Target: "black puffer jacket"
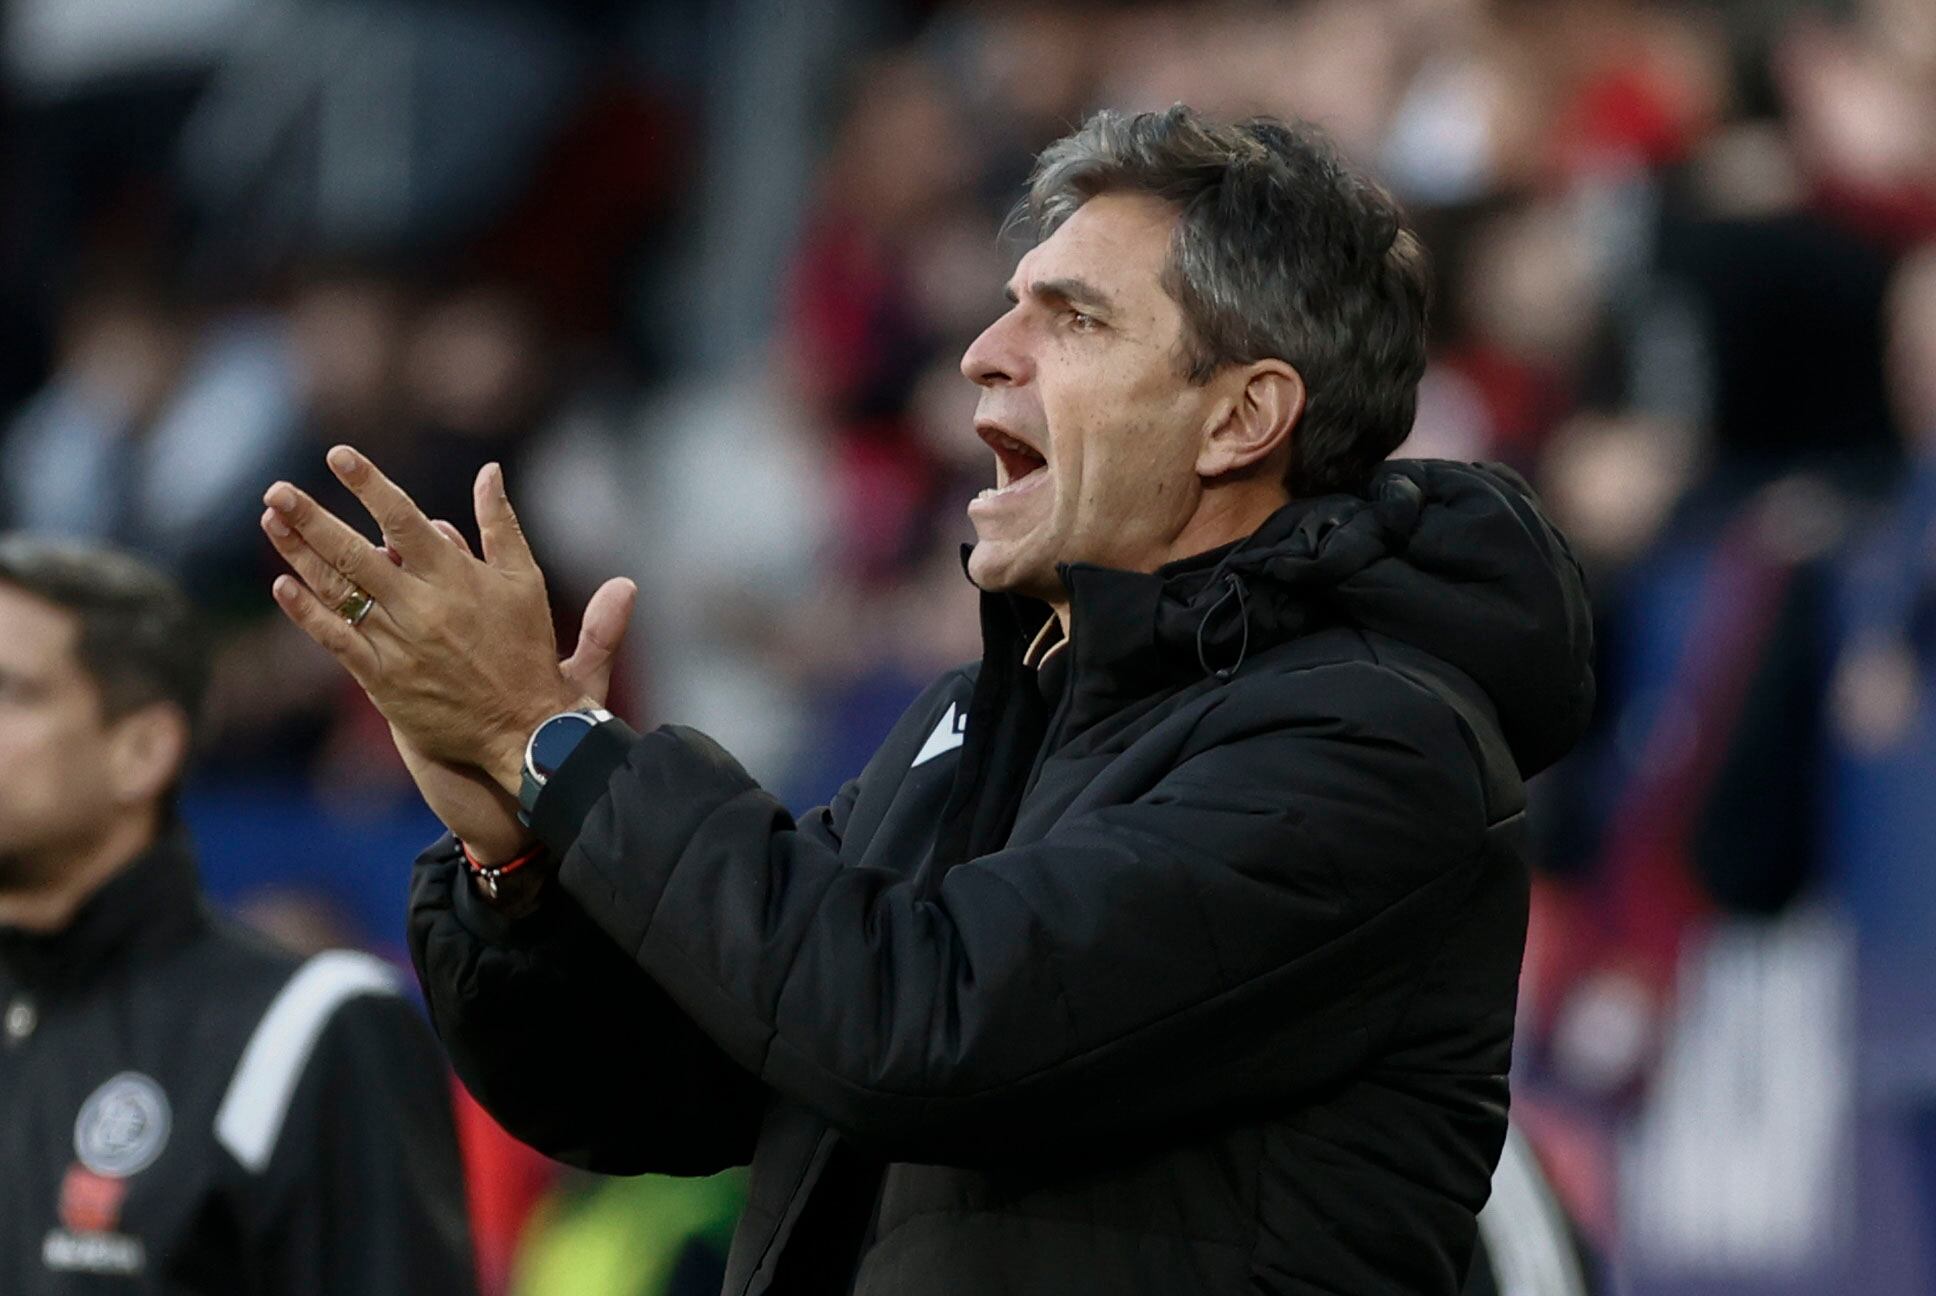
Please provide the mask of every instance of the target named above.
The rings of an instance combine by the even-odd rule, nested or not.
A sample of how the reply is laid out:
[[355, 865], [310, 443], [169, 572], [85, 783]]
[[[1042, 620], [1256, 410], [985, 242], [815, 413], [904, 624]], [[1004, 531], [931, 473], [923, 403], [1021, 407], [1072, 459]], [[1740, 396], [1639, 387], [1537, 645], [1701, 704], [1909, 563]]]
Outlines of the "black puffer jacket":
[[536, 915], [508, 925], [477, 901], [446, 842], [419, 860], [410, 926], [435, 1021], [464, 1079], [511, 1130], [560, 1158], [606, 1170], [700, 1172], [752, 1159], [750, 1203], [730, 1256], [729, 1293], [1456, 1293], [1505, 1129], [1509, 1048], [1526, 913], [1522, 780], [1574, 742], [1592, 701], [1588, 610], [1578, 568], [1516, 477], [1470, 466], [1406, 461], [1383, 471], [1370, 497], [1294, 501], [1239, 545], [1147, 575], [1070, 566], [1072, 643], [1037, 676], [1021, 659], [1047, 610], [1025, 600], [984, 596], [984, 661], [937, 681], [833, 804], [797, 822], [706, 737], [685, 728], [596, 730], [545, 790], [536, 828], [562, 856], [558, 887]]
[[419, 1012], [399, 997], [395, 971], [372, 956], [337, 949], [302, 960], [211, 911], [202, 897], [187, 833], [173, 827], [98, 889], [57, 933], [0, 927], [0, 1294], [22, 1296], [475, 1296], [477, 1288], [447, 1071]]

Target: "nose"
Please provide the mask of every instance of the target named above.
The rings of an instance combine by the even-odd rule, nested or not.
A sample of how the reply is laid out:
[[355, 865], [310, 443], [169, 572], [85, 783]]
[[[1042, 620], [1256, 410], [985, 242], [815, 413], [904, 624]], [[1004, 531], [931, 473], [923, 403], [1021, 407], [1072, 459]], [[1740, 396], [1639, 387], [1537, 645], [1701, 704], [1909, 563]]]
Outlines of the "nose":
[[1019, 331], [1016, 327], [1016, 311], [1011, 309], [991, 323], [964, 351], [960, 364], [961, 372], [971, 381], [983, 387], [1020, 384], [1028, 380], [1030, 366], [1025, 350], [1020, 344]]

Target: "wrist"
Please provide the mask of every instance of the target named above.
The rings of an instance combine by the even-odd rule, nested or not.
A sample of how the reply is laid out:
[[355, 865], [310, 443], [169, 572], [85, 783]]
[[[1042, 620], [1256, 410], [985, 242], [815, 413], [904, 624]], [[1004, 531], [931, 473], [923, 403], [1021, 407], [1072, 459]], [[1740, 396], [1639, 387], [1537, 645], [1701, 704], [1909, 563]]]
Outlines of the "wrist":
[[488, 761], [481, 767], [492, 782], [516, 803], [522, 779], [525, 743], [530, 735], [528, 729], [521, 734], [507, 733], [495, 744]]
[[586, 694], [561, 692], [541, 704], [524, 709], [507, 730], [499, 735], [487, 764], [483, 766], [484, 772], [516, 802], [521, 794], [528, 744], [534, 732], [549, 719], [564, 712], [602, 708], [602, 702]]
[[468, 843], [460, 841], [467, 874], [474, 889], [496, 908], [521, 912], [531, 907], [552, 870], [550, 854], [541, 843], [533, 841], [521, 853], [506, 859], [494, 861], [481, 858]]
[[474, 872], [487, 869], [503, 870], [538, 847], [539, 843], [532, 833], [519, 824], [519, 831], [514, 835], [507, 833], [480, 834], [476, 837], [457, 834], [468, 867]]

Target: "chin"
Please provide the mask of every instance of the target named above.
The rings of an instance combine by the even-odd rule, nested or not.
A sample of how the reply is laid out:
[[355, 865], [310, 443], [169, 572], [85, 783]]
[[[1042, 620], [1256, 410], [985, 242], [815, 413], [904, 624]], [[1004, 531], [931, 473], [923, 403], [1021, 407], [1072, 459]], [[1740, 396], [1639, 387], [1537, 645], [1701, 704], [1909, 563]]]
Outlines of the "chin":
[[977, 542], [969, 556], [966, 570], [970, 580], [984, 592], [1005, 592], [1013, 588], [1013, 564], [1007, 561], [1001, 543], [982, 540]]
[[1061, 584], [1052, 562], [1031, 559], [1029, 555], [1017, 552], [1009, 545], [1000, 541], [981, 541], [971, 553], [967, 569], [971, 581], [984, 592], [1021, 594], [1049, 600], [1061, 594]]

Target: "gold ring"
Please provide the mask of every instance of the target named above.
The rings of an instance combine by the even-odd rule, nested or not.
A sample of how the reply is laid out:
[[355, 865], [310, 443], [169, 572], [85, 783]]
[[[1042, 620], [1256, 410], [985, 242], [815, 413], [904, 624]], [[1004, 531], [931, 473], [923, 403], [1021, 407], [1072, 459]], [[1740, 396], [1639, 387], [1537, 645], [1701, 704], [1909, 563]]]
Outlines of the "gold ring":
[[335, 610], [351, 627], [358, 627], [368, 615], [375, 605], [375, 600], [370, 594], [358, 587], [352, 586], [350, 593], [338, 604]]

